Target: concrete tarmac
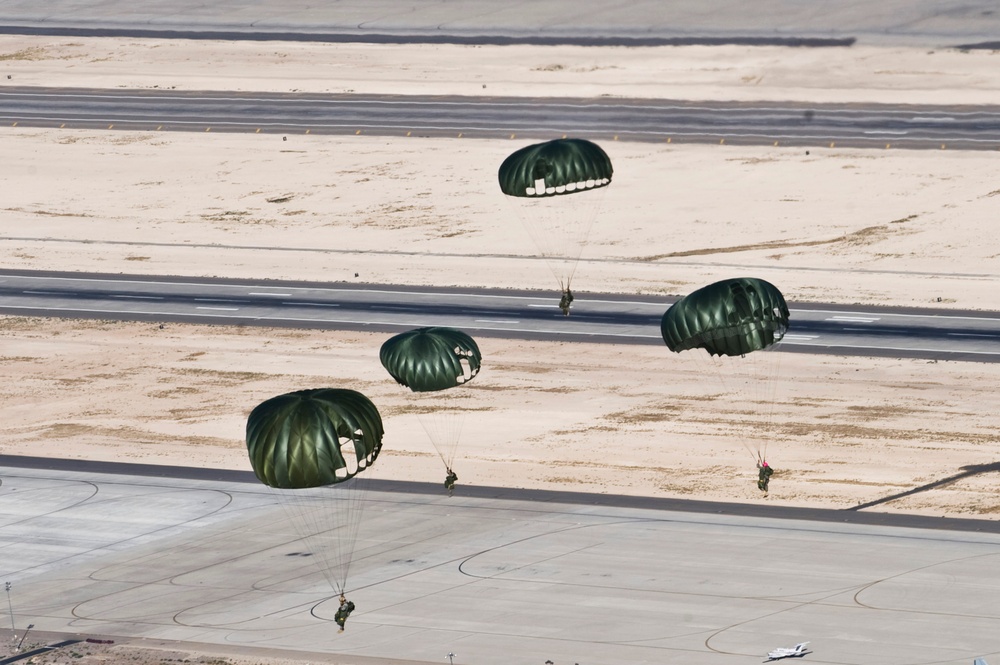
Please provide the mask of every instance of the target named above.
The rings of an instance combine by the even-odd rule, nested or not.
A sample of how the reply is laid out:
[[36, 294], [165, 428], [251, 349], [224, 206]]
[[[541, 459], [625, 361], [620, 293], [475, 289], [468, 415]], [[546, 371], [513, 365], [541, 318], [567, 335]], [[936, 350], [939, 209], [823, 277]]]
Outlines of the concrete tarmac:
[[[442, 663], [451, 652], [455, 663], [580, 663], [728, 664], [757, 662], [772, 648], [811, 640], [810, 663], [962, 664], [1000, 654], [1000, 533], [981, 531], [951, 531], [588, 504], [490, 498], [440, 494], [369, 491], [346, 588], [357, 608], [342, 635], [333, 623], [335, 594], [318, 566], [321, 545], [292, 528], [278, 497], [264, 486], [218, 479], [159, 477], [66, 470], [6, 467], [0, 473], [0, 579], [12, 582], [11, 606], [18, 631], [33, 622], [38, 633], [54, 638], [101, 636], [126, 641], [213, 645], [222, 653], [337, 655], [339, 660], [393, 659]], [[330, 510], [338, 515], [346, 501], [335, 495]], [[0, 606], [0, 626], [11, 622], [8, 608]]]

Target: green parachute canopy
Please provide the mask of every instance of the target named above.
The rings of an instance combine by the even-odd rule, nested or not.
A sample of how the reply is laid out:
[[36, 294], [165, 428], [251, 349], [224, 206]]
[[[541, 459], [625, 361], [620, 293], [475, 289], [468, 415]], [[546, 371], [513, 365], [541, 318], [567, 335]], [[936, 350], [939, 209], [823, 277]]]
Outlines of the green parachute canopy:
[[605, 186], [610, 183], [613, 172], [612, 164], [607, 154], [596, 144], [583, 139], [559, 139], [532, 145], [521, 149], [508, 156], [501, 165], [498, 174], [500, 186], [503, 193], [510, 196], [532, 198], [575, 193]]
[[702, 347], [711, 355], [740, 356], [769, 347], [782, 339], [788, 327], [789, 312], [783, 296], [775, 286], [764, 280], [753, 278], [738, 278], [716, 282], [695, 291], [676, 302], [666, 311], [661, 320], [661, 335], [671, 351], [678, 352]]
[[274, 397], [259, 404], [249, 415], [246, 430], [246, 442], [252, 467], [258, 479], [268, 486], [285, 489], [301, 489], [325, 486], [346, 481], [369, 467], [375, 460], [382, 446], [383, 426], [381, 418], [373, 402], [355, 390], [326, 388], [302, 390]]
[[458, 386], [472, 379], [480, 370], [482, 357], [479, 349], [472, 337], [458, 330], [445, 327], [424, 327], [402, 333], [391, 338], [381, 346], [380, 359], [384, 367], [397, 382], [415, 392], [427, 392], [444, 390]]

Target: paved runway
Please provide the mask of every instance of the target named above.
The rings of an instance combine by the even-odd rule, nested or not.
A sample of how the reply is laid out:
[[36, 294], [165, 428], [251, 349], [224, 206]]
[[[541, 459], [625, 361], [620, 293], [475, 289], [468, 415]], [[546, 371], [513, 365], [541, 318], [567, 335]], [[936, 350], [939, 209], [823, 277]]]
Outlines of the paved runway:
[[[627, 663], [696, 664], [751, 663], [775, 646], [811, 640], [810, 663], [968, 664], [974, 656], [1000, 656], [1000, 534], [686, 512], [596, 504], [371, 491], [351, 573], [349, 595], [358, 607], [342, 636], [335, 632], [330, 589], [269, 489], [231, 480], [156, 477], [7, 467], [0, 471], [0, 574], [13, 585], [11, 599], [18, 630], [33, 622], [36, 631], [208, 643], [239, 649], [252, 647], [437, 662], [454, 652], [456, 663]], [[0, 606], [0, 625], [9, 625], [9, 611]]]
[[974, 149], [996, 150], [1000, 142], [1000, 107], [932, 106], [873, 104], [816, 104], [765, 102], [696, 102], [620, 98], [568, 99], [468, 96], [436, 96], [293, 94], [221, 91], [113, 90], [90, 88], [43, 88], [6, 85], [0, 89], [0, 121], [23, 127], [110, 128], [150, 131], [226, 131], [403, 136], [546, 139], [561, 135], [586, 136], [594, 140], [665, 141], [709, 141], [713, 143], [858, 147], [888, 147]]
[[[54, 316], [146, 321], [391, 332], [426, 326], [452, 326], [481, 337], [629, 344], [663, 345], [660, 320], [675, 297], [577, 293], [571, 317], [562, 316], [554, 293], [393, 285], [185, 278], [166, 276], [113, 275], [0, 270], [0, 313], [23, 316]], [[778, 349], [788, 352], [1000, 362], [1000, 318], [991, 313], [934, 309], [790, 303], [790, 329]]]

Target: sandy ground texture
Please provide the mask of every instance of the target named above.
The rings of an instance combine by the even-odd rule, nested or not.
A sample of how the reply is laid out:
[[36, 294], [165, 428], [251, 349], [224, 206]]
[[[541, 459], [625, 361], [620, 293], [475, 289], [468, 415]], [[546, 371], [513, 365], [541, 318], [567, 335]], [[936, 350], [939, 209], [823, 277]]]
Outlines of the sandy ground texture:
[[4, 35], [0, 37], [0, 85], [340, 93], [582, 97], [619, 97], [699, 100], [910, 103], [917, 104], [996, 104], [1000, 80], [1000, 53], [995, 51], [876, 46], [797, 48], [735, 46], [629, 47], [412, 45], [387, 47], [380, 45], [52, 37]]
[[[557, 283], [528, 232], [536, 222], [507, 202], [496, 185], [496, 167], [522, 141], [4, 129], [4, 200], [0, 203], [0, 260], [6, 268], [555, 290]], [[752, 480], [754, 438], [773, 439], [767, 454], [778, 470], [769, 500], [798, 505], [856, 506], [997, 460], [994, 365], [785, 355], [767, 407], [702, 378], [716, 370], [682, 361], [664, 348], [484, 341], [486, 370], [444, 405], [477, 414], [466, 423], [461, 445], [461, 481], [706, 499], [761, 500]], [[594, 206], [597, 215], [574, 280], [577, 291], [681, 295], [712, 281], [746, 274], [777, 284], [790, 300], [1000, 310], [997, 262], [1000, 245], [991, 235], [1000, 190], [993, 153], [604, 143], [615, 166], [615, 181]], [[359, 334], [3, 319], [3, 452], [247, 468], [242, 429], [249, 409], [270, 396], [305, 387], [355, 387], [373, 398], [388, 422], [383, 474], [389, 478], [436, 479], [442, 466], [416, 416], [423, 408], [390, 381], [376, 358], [383, 337]], [[892, 67], [912, 74], [878, 74], [862, 50], [668, 49], [663, 63], [649, 49], [461, 49], [461, 58], [442, 57], [459, 46], [402, 48], [5, 37], [3, 64], [20, 84], [276, 89], [286, 61], [296, 89], [328, 90], [331, 81], [352, 77], [402, 92], [460, 92], [456, 79], [474, 79], [503, 61], [512, 74], [505, 94], [598, 94], [580, 79], [630, 82], [620, 94], [738, 96], [780, 81], [766, 63], [786, 66], [790, 77], [767, 93], [825, 100], [804, 82], [821, 70], [846, 77], [841, 86], [821, 84], [844, 102], [865, 89], [976, 103], [976, 87], [961, 77], [978, 71], [979, 84], [995, 93], [997, 72], [991, 54], [882, 50], [877, 58], [911, 58]], [[891, 503], [886, 509], [989, 515], [997, 508], [987, 473]], [[368, 61], [371, 75], [326, 73], [322, 89], [314, 71], [327, 52]], [[659, 67], [682, 67], [686, 57], [692, 82], [682, 90], [654, 82], [671, 79]], [[769, 71], [758, 86], [739, 80], [741, 67]], [[773, 406], [773, 428], [745, 429], [739, 422], [761, 420]], [[820, 59], [854, 57], [853, 76]], [[937, 72], [967, 96], [945, 96]], [[394, 61], [421, 69], [401, 74]]]

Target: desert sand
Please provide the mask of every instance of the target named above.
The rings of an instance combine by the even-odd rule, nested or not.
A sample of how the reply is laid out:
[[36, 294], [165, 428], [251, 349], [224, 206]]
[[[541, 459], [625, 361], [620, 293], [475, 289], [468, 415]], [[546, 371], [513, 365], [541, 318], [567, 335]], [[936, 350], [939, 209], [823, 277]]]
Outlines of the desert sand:
[[624, 97], [666, 99], [756, 101], [764, 100], [830, 103], [996, 104], [1000, 81], [999, 52], [876, 46], [813, 49], [758, 46], [635, 47], [399, 45], [197, 41], [156, 39], [74, 38], [4, 35], [0, 51], [0, 82], [12, 85], [285, 92], [581, 97]]
[[[0, 259], [7, 268], [556, 290], [555, 280], [496, 185], [496, 168], [520, 140], [190, 134], [3, 127], [4, 191], [0, 211]], [[443, 409], [468, 412], [456, 466], [463, 483], [846, 508], [887, 497], [997, 460], [998, 365], [780, 354], [772, 402], [762, 405], [741, 400], [698, 364], [657, 347], [483, 340], [483, 371], [473, 382], [442, 397]], [[994, 226], [998, 198], [994, 152], [810, 149], [613, 142], [603, 144], [616, 168], [574, 280], [577, 291], [671, 295], [726, 277], [752, 275], [771, 280], [792, 300], [999, 310]], [[559, 47], [393, 47], [4, 37], [0, 69], [16, 85], [452, 94], [618, 96], [669, 98], [978, 103], [995, 100], [1000, 81], [995, 54], [888, 49], [781, 50], [765, 48], [575, 49]], [[373, 398], [386, 423], [385, 451], [378, 465], [379, 477], [440, 482], [444, 469], [420, 424], [412, 395], [392, 382], [377, 360], [385, 335], [5, 317], [0, 320], [0, 453], [248, 468], [242, 436], [247, 413], [264, 398], [304, 387], [353, 387]], [[970, 473], [950, 484], [877, 506], [879, 510], [992, 517], [1000, 511], [993, 473]], [[768, 458], [778, 470], [766, 500], [758, 491], [746, 440], [768, 440]]]

